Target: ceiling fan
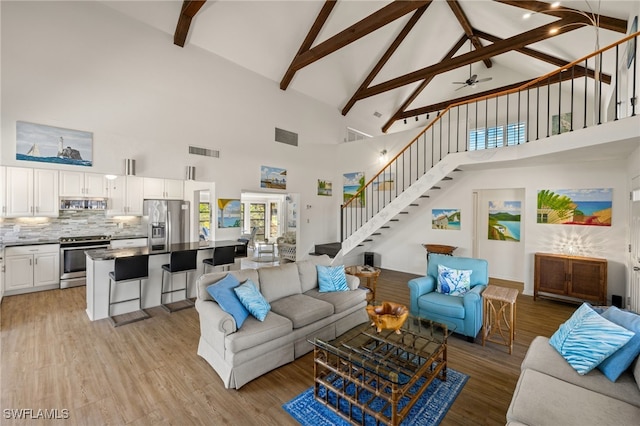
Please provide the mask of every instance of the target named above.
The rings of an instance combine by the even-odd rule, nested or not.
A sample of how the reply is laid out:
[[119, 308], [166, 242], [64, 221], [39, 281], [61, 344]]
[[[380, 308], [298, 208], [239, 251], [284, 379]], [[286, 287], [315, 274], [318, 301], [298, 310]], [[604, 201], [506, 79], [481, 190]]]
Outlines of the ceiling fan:
[[462, 82], [451, 82], [454, 84], [458, 84], [463, 85], [456, 89], [456, 91], [457, 91], [466, 87], [476, 87], [477, 84], [480, 83], [492, 80], [492, 77], [490, 77], [479, 79], [478, 78], [477, 74], [472, 74], [472, 68], [471, 70], [472, 65], [470, 63], [469, 68], [469, 77], [466, 81]]

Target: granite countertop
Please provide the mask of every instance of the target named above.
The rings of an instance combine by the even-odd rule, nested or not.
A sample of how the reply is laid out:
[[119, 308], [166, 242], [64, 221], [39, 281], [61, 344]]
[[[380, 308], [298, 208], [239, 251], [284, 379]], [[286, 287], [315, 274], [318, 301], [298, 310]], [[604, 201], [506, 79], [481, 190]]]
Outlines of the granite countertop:
[[25, 246], [32, 245], [55, 244], [59, 244], [59, 239], [44, 238], [39, 239], [20, 239], [13, 241], [5, 241], [0, 244], [5, 247]]
[[219, 241], [206, 241], [187, 243], [180, 243], [171, 245], [168, 250], [156, 251], [152, 251], [145, 247], [124, 248], [116, 249], [104, 249], [88, 250], [84, 253], [92, 260], [111, 260], [116, 258], [143, 255], [151, 255], [166, 254], [172, 252], [194, 250], [202, 250], [211, 249], [216, 247], [233, 246], [244, 246], [242, 242], [230, 240], [221, 240]]

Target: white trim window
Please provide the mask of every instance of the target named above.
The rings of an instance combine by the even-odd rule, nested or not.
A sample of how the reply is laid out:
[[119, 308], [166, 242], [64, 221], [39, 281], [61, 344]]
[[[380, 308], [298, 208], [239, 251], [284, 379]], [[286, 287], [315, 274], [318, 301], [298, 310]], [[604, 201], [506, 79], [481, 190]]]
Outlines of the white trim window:
[[482, 128], [473, 129], [469, 130], [469, 151], [517, 145], [525, 142], [526, 125], [524, 121], [517, 123], [511, 123], [506, 126], [502, 126], [489, 127], [488, 129]]

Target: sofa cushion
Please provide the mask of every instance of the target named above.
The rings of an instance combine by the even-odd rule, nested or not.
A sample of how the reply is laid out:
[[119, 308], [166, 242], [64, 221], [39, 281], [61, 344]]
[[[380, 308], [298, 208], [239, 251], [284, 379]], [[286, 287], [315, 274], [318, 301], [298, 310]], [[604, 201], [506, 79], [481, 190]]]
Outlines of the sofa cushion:
[[463, 295], [470, 290], [470, 276], [472, 272], [471, 270], [460, 270], [447, 267], [443, 265], [438, 265], [438, 269], [437, 286], [436, 291], [443, 294], [447, 294], [453, 296], [459, 296]]
[[321, 292], [316, 288], [303, 293], [309, 296], [332, 304], [334, 308], [334, 313], [337, 314], [348, 310], [366, 300], [367, 289], [359, 289], [343, 292]]
[[241, 284], [248, 279], [251, 279], [260, 290], [259, 277], [256, 269], [243, 269], [241, 270], [236, 270], [225, 272], [214, 272], [201, 275], [197, 282], [197, 290], [198, 298], [205, 301], [208, 300], [214, 300], [206, 290], [208, 286], [221, 280], [229, 274], [236, 277]]
[[303, 294], [294, 295], [279, 299], [271, 303], [272, 310], [276, 313], [290, 319], [293, 324], [293, 328], [297, 329], [330, 316], [334, 313], [334, 308], [332, 304]]
[[320, 292], [349, 291], [346, 279], [345, 271], [343, 265], [335, 266], [328, 266], [318, 265], [316, 266], [318, 273], [318, 286]]
[[258, 274], [260, 278], [260, 291], [269, 303], [284, 297], [296, 294], [301, 294], [301, 286], [297, 267], [293, 262], [275, 267], [262, 268], [258, 269]]
[[226, 351], [236, 353], [276, 339], [291, 333], [293, 329], [292, 322], [288, 319], [273, 312], [269, 312], [262, 323], [252, 316], [248, 317], [242, 328], [237, 331], [226, 336]]
[[271, 308], [269, 304], [251, 280], [247, 280], [246, 282], [238, 286], [233, 289], [237, 296], [248, 312], [260, 321], [264, 321], [267, 314]]
[[232, 315], [236, 323], [236, 327], [240, 328], [249, 315], [249, 312], [233, 290], [240, 285], [240, 283], [235, 276], [228, 274], [227, 276], [213, 284], [212, 284], [207, 287], [207, 291], [218, 304], [222, 310]]
[[516, 421], [531, 425], [561, 425], [565, 426], [576, 425], [627, 425], [636, 424], [640, 415], [640, 411], [638, 407], [600, 393], [588, 390], [537, 371], [530, 369], [525, 369], [522, 373], [516, 386], [510, 406], [507, 412], [507, 418], [509, 422]]
[[418, 298], [418, 305], [420, 309], [433, 314], [446, 317], [464, 319], [465, 315], [464, 301], [463, 297], [454, 297], [436, 292], [432, 292], [423, 295]]
[[588, 304], [583, 303], [567, 321], [560, 326], [550, 339], [550, 343], [567, 361], [579, 374], [586, 374], [614, 352], [624, 345], [633, 337], [634, 333], [605, 319], [595, 312]]
[[632, 374], [628, 372], [623, 373], [615, 383], [607, 379], [600, 370], [595, 369], [584, 375], [579, 375], [550, 344], [548, 337], [538, 336], [531, 343], [522, 364], [522, 369], [533, 369], [573, 384], [632, 404], [640, 407], [640, 390]]
[[598, 367], [605, 375], [610, 380], [615, 382], [620, 375], [627, 369], [638, 356], [640, 352], [640, 315], [627, 311], [621, 310], [614, 306], [610, 306], [606, 311], [602, 313], [603, 317], [635, 333], [635, 335], [621, 348], [615, 352], [601, 363]]
[[327, 255], [322, 255], [320, 256], [312, 256], [307, 260], [300, 261], [296, 262], [298, 270], [301, 286], [301, 292], [304, 293], [314, 288], [318, 287], [318, 282], [316, 265], [330, 266], [331, 262], [331, 258]]

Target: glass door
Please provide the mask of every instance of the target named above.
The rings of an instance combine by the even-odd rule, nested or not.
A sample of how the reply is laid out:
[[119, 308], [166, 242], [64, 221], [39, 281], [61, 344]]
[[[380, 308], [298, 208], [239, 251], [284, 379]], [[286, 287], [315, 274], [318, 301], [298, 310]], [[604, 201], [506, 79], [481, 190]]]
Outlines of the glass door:
[[252, 230], [256, 226], [257, 230], [255, 237], [255, 241], [264, 241], [266, 237], [265, 234], [266, 208], [266, 204], [262, 203], [250, 203], [250, 227]]

